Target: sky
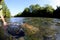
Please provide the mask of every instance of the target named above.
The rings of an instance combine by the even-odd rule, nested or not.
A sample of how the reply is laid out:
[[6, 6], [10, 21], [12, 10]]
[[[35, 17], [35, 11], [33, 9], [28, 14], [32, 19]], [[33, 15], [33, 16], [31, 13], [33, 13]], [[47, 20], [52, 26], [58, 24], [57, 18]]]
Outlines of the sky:
[[10, 11], [12, 16], [13, 16], [20, 12], [24, 12], [23, 11], [27, 6], [28, 8], [31, 4], [35, 4], [33, 5], [38, 4], [41, 6], [45, 6], [43, 5], [47, 4], [51, 5], [55, 10], [56, 8], [56, 6], [60, 6], [60, 0], [5, 0], [5, 2], [7, 6]]

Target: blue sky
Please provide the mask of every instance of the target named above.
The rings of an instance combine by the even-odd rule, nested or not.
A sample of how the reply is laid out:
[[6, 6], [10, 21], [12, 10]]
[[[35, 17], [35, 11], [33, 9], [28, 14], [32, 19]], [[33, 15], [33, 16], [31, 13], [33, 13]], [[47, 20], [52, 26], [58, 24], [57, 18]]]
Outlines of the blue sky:
[[24, 8], [28, 7], [32, 4], [39, 4], [40, 6], [44, 6], [45, 4], [49, 4], [50, 5], [54, 8], [56, 9], [56, 6], [60, 6], [60, 0], [5, 0], [5, 2], [7, 6], [10, 10], [12, 16], [16, 15], [18, 13], [23, 11], [24, 9]]

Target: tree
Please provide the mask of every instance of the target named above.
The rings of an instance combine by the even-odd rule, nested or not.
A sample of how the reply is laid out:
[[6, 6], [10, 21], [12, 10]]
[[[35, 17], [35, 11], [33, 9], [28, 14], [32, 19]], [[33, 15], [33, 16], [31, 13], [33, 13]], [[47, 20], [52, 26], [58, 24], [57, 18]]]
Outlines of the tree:
[[30, 10], [29, 8], [25, 8], [21, 15], [19, 16], [30, 16], [31, 15]]
[[6, 15], [5, 13], [6, 17], [9, 17], [7, 18], [11, 17], [9, 9], [7, 9], [6, 11]]
[[24, 16], [31, 17], [33, 16], [34, 17], [52, 17], [53, 15], [53, 11], [54, 11], [53, 7], [49, 5], [44, 5], [46, 6], [42, 7], [41, 6], [37, 4], [35, 5], [31, 5], [27, 8], [25, 8], [23, 12], [22, 12], [20, 16], [26, 17]]
[[16, 16], [20, 17], [21, 13], [20, 11], [19, 13], [14, 16], [14, 17], [18, 17]]
[[3, 9], [3, 13], [4, 17], [10, 17], [10, 15], [11, 17], [10, 12], [7, 6], [4, 1], [5, 0], [2, 1]]
[[47, 4], [45, 8], [47, 12], [53, 13], [54, 9], [53, 10], [52, 6], [48, 5]]
[[56, 11], [55, 9], [53, 15], [54, 13], [54, 17], [59, 18], [60, 14], [60, 7], [58, 5]]
[[35, 5], [31, 5], [29, 6], [30, 12], [35, 11], [33, 10], [37, 10], [41, 7], [37, 4]]
[[45, 5], [44, 10], [43, 8], [44, 15], [48, 17], [52, 17], [53, 15], [54, 8], [53, 10], [52, 6], [48, 5]]

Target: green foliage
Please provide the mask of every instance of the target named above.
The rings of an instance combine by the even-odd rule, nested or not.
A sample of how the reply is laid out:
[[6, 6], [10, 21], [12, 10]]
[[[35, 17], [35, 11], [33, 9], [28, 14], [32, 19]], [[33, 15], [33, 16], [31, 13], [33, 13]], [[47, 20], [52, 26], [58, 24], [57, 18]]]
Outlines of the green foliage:
[[22, 14], [19, 12], [18, 14], [13, 17], [19, 16], [18, 17]]
[[60, 18], [60, 6], [57, 6], [57, 9], [53, 12], [55, 13], [53, 13], [55, 18]]
[[34, 11], [35, 10], [39, 10], [40, 6], [37, 4], [35, 5], [31, 5], [29, 6], [30, 12]]
[[44, 6], [43, 7], [37, 4], [35, 5], [31, 5], [27, 8], [25, 8], [23, 12], [21, 14], [17, 13], [19, 14], [15, 15], [15, 17], [27, 17], [25, 16], [30, 17], [49, 17], [52, 18], [50, 17], [55, 18], [59, 18], [60, 14], [60, 7], [58, 5], [56, 11], [52, 6], [47, 4]]
[[3, 13], [4, 17], [8, 17], [9, 19], [10, 15], [11, 17], [10, 12], [7, 6], [4, 1], [2, 2], [3, 8]]
[[46, 12], [51, 13], [53, 13], [54, 9], [51, 7], [53, 6], [47, 5], [45, 7]]
[[[22, 16], [31, 16], [29, 17], [34, 16], [40, 16], [47, 17], [51, 17], [52, 16], [54, 11], [53, 7], [49, 5], [44, 5], [46, 6], [42, 7], [41, 6], [37, 4], [35, 5], [31, 5], [27, 8], [23, 9], [25, 10], [19, 15]], [[16, 17], [18, 17], [17, 14]]]

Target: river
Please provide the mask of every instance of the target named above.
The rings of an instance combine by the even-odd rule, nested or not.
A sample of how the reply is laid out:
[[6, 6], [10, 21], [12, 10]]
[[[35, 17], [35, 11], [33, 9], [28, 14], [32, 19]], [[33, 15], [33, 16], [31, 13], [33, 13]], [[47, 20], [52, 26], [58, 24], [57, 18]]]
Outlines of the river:
[[[22, 24], [24, 20], [24, 17], [19, 17], [21, 18], [17, 17], [15, 18], [9, 18], [8, 17], [7, 22], [13, 22], [11, 23], [16, 22]], [[60, 23], [60, 19], [53, 19], [53, 21], [57, 24], [59, 21]], [[54, 25], [56, 29], [57, 31], [58, 29], [58, 32], [60, 33], [60, 27], [60, 26], [56, 26]], [[60, 40], [60, 34], [57, 35], [56, 36], [56, 40]]]

